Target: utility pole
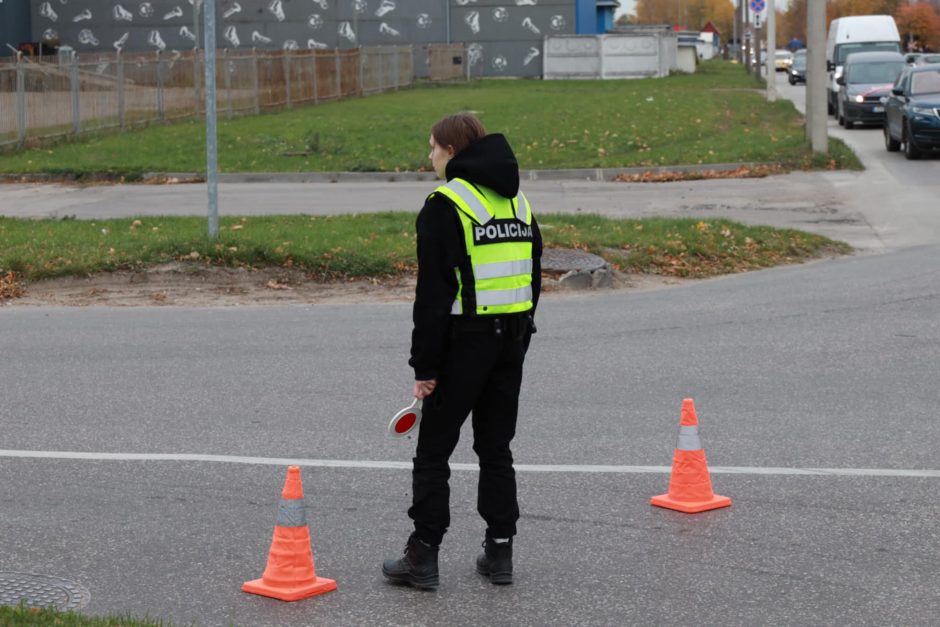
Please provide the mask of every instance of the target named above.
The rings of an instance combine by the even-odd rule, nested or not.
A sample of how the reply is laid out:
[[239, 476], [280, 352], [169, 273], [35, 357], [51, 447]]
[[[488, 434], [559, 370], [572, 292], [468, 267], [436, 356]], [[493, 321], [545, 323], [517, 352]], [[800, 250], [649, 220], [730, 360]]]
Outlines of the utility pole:
[[767, 98], [768, 102], [774, 102], [776, 99], [776, 64], [775, 60], [776, 52], [776, 31], [775, 0], [768, 0], [768, 7], [767, 30], [767, 59], [766, 63], [767, 73]]
[[744, 52], [743, 62], [747, 73], [750, 74], [751, 70], [751, 48], [752, 44], [750, 22], [748, 10], [748, 0], [740, 0], [742, 7], [742, 29], [743, 38], [745, 43], [743, 52]]
[[217, 169], [217, 135], [216, 84], [216, 13], [215, 0], [206, 0], [203, 4], [204, 13], [205, 95], [207, 173], [208, 203], [208, 236], [212, 239], [218, 238], [219, 231]]
[[828, 76], [825, 53], [826, 39], [825, 35], [826, 15], [826, 2], [807, 2], [807, 80], [806, 95], [807, 137], [810, 141], [813, 152], [827, 154], [828, 150], [826, 90], [826, 84]]

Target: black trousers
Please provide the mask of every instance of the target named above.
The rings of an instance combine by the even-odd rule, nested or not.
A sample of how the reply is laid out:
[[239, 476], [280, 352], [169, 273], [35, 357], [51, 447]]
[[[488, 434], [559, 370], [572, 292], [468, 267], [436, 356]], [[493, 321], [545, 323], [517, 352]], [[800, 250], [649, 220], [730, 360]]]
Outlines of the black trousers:
[[527, 315], [454, 320], [447, 355], [434, 392], [424, 402], [413, 470], [413, 503], [408, 512], [413, 520], [417, 537], [430, 545], [439, 546], [450, 523], [449, 502], [449, 458], [458, 443], [461, 427], [471, 412], [475, 452], [480, 464], [477, 509], [486, 523], [488, 537], [505, 538], [514, 536], [519, 515], [513, 459], [510, 447], [515, 432], [524, 358], [531, 334], [531, 320]]

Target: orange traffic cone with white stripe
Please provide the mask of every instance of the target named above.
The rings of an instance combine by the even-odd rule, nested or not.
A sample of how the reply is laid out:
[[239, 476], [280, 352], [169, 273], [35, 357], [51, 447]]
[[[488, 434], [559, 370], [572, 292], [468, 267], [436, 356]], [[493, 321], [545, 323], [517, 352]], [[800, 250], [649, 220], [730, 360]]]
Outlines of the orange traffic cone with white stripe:
[[266, 568], [261, 578], [243, 583], [242, 591], [270, 597], [285, 601], [294, 601], [324, 593], [336, 589], [336, 581], [318, 577], [315, 572], [309, 529], [307, 525], [300, 471], [299, 466], [289, 466], [283, 490]]
[[650, 504], [687, 513], [695, 513], [730, 506], [731, 498], [714, 494], [704, 452], [698, 434], [698, 422], [693, 399], [683, 399], [678, 440], [674, 455], [671, 476], [667, 494], [652, 497]]

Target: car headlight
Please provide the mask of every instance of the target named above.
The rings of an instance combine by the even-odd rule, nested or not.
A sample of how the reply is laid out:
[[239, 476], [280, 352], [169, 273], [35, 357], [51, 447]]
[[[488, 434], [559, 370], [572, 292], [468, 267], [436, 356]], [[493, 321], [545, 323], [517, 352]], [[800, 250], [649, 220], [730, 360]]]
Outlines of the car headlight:
[[913, 106], [911, 109], [912, 113], [919, 115], [928, 115], [926, 116], [934, 115], [934, 109], [930, 107]]
[[854, 97], [854, 101], [857, 103], [863, 103], [864, 101], [864, 96], [860, 94]]

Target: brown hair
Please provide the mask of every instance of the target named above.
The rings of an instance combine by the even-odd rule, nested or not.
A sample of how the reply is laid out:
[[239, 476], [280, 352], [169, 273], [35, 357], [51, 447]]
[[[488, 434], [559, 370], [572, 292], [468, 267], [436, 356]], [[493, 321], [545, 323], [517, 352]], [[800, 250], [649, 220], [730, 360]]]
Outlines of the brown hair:
[[443, 118], [433, 125], [431, 133], [436, 143], [445, 148], [449, 146], [453, 146], [455, 155], [485, 136], [486, 132], [482, 122], [471, 113], [458, 113]]

